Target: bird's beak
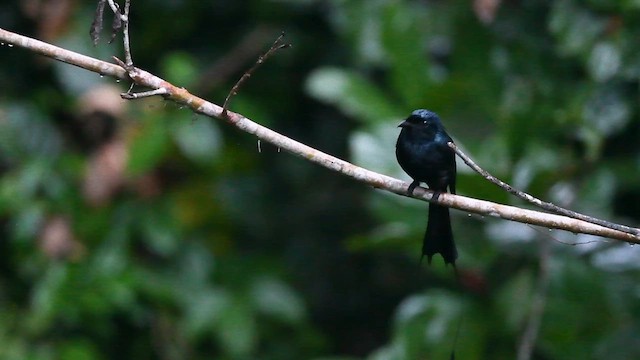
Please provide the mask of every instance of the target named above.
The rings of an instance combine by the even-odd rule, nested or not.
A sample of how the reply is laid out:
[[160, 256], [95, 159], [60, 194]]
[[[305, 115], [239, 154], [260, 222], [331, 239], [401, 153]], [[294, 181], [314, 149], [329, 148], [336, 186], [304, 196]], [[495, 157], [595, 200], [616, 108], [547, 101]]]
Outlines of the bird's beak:
[[402, 128], [410, 126], [410, 125], [406, 120], [404, 121], [397, 126]]

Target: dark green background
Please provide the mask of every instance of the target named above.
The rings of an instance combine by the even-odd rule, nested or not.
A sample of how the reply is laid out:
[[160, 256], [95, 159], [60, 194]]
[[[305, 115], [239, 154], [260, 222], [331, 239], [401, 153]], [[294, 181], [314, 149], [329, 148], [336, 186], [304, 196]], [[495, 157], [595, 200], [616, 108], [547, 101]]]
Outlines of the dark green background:
[[[514, 359], [534, 307], [543, 304], [532, 359], [631, 359], [640, 357], [639, 248], [603, 239], [538, 228], [452, 211], [454, 231], [459, 248], [460, 286], [438, 255], [431, 267], [418, 264], [427, 204], [378, 191], [281, 151], [217, 120], [208, 119], [159, 98], [125, 102], [117, 97], [128, 85], [3, 44], [0, 53], [0, 359], [447, 359], [459, 324], [457, 359]], [[640, 4], [636, 1], [504, 1], [494, 9], [491, 1], [286, 1], [133, 1], [130, 27], [135, 64], [220, 105], [233, 84], [283, 29], [293, 46], [276, 54], [250, 78], [230, 108], [291, 138], [373, 170], [405, 179], [393, 156], [398, 123], [417, 107], [438, 111], [452, 136], [480, 165], [502, 179], [541, 198], [597, 217], [637, 226], [640, 215], [639, 79], [640, 75]], [[96, 48], [88, 35], [95, 6], [94, 1], [14, 2], [0, 4], [0, 26], [108, 61], [114, 55], [122, 57], [120, 36], [109, 46], [107, 28]], [[459, 165], [459, 194], [520, 206], [527, 206]], [[114, 143], [127, 154], [123, 173], [92, 167], [98, 153], [116, 154]], [[96, 202], [82, 188], [91, 174], [101, 183], [114, 176], [117, 186]]]

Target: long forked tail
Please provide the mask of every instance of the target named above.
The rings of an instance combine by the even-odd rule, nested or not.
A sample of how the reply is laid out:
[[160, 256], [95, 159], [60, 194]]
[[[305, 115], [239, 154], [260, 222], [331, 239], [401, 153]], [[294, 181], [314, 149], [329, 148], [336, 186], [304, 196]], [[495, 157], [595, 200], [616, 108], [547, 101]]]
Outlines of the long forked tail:
[[429, 207], [428, 221], [423, 243], [422, 254], [427, 256], [428, 263], [431, 264], [432, 256], [437, 253], [440, 253], [446, 264], [451, 264], [455, 267], [455, 261], [458, 256], [457, 250], [454, 242], [453, 237], [449, 213], [449, 209], [430, 202]]

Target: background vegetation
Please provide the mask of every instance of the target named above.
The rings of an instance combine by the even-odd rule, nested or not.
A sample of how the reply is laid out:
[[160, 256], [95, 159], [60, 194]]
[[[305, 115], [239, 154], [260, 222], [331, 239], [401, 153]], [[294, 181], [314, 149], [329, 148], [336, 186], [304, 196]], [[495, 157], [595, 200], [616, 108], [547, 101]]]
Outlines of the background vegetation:
[[[218, 121], [200, 117], [158, 98], [125, 103], [117, 95], [129, 85], [3, 45], [0, 49], [0, 353], [1, 359], [447, 359], [460, 323], [457, 359], [514, 359], [524, 339], [532, 342], [534, 359], [640, 359], [639, 250], [630, 245], [453, 212], [454, 231], [459, 248], [460, 286], [438, 256], [431, 267], [418, 264], [427, 204], [373, 190], [275, 149]], [[220, 104], [235, 81], [284, 29], [293, 47], [280, 52], [257, 72], [234, 100], [232, 109], [299, 141], [377, 171], [406, 178], [393, 158], [397, 124], [416, 107], [438, 111], [452, 136], [486, 169], [521, 189], [574, 210], [636, 226], [640, 218], [640, 149], [637, 141], [640, 128], [640, 4], [636, 1], [403, 1], [382, 0], [138, 1], [132, 3], [132, 47], [135, 64]], [[121, 41], [92, 46], [89, 33], [95, 1], [9, 1], [0, 4], [0, 26], [105, 60], [121, 55]], [[488, 200], [524, 205], [459, 165], [458, 193]]]

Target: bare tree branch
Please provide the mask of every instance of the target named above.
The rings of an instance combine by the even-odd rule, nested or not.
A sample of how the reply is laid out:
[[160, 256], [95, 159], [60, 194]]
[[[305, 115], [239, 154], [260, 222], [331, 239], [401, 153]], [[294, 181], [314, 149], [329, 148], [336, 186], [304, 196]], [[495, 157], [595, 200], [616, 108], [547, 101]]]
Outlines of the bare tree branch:
[[4, 43], [27, 49], [31, 51], [51, 58], [60, 61], [86, 69], [104, 76], [108, 76], [123, 80], [128, 79], [126, 70], [119, 66], [55, 46], [44, 42], [10, 32], [0, 28], [0, 43]]
[[152, 90], [136, 93], [132, 93], [131, 91], [121, 94], [122, 98], [129, 100], [160, 95], [166, 95], [168, 91], [164, 88], [159, 88], [157, 89]]
[[120, 10], [120, 6], [113, 0], [99, 0], [92, 24], [90, 28], [90, 36], [95, 46], [99, 42], [100, 34], [103, 28], [104, 18], [104, 10], [106, 3], [114, 14], [112, 23], [111, 36], [109, 43], [112, 43], [119, 31], [124, 27], [124, 39], [125, 57], [128, 61], [130, 58], [129, 36], [128, 32], [130, 0], [125, 0], [125, 5], [124, 14]]
[[129, 23], [130, 23], [129, 19], [130, 5], [130, 0], [125, 0], [125, 6], [123, 14], [117, 13], [122, 21], [124, 26], [123, 31], [123, 42], [125, 54], [125, 60], [127, 65], [133, 65], [132, 55], [130, 45]]
[[289, 44], [281, 42], [285, 34], [283, 31], [281, 34], [274, 42], [267, 52], [260, 56], [254, 65], [250, 69], [246, 71], [243, 75], [236, 83], [232, 88], [228, 94], [224, 102], [222, 109], [222, 116], [226, 118], [228, 111], [228, 106], [232, 97], [236, 95], [241, 87], [250, 77], [257, 69], [261, 65], [278, 50], [286, 48], [292, 46]]
[[[133, 64], [130, 45], [129, 24], [130, 0], [125, 0], [124, 10], [125, 11], [121, 12], [120, 7], [114, 0], [107, 0], [108, 3], [114, 15], [114, 21], [112, 27], [112, 37], [110, 43], [114, 39], [117, 32], [122, 28], [123, 30], [123, 44], [125, 56], [125, 62], [128, 66], [132, 66]], [[104, 0], [101, 0], [100, 3], [103, 3]], [[97, 39], [94, 39], [94, 42], [97, 42]], [[101, 17], [103, 15], [100, 13]]]
[[[310, 147], [262, 126], [239, 114], [229, 111], [223, 117], [223, 108], [189, 93], [186, 89], [178, 87], [146, 71], [130, 66], [128, 71], [120, 66], [95, 59], [33, 39], [0, 29], [0, 42], [10, 44], [101, 74], [127, 80], [127, 74], [136, 85], [153, 89], [162, 89], [165, 98], [190, 108], [197, 113], [223, 120], [239, 129], [307, 160], [376, 188], [406, 196], [409, 183], [359, 167]], [[588, 234], [640, 244], [640, 236], [634, 235], [570, 217], [540, 212], [447, 193], [441, 193], [437, 200], [433, 198], [433, 192], [423, 188], [417, 188], [411, 197], [427, 201], [434, 201], [441, 205], [473, 213], [578, 233]]]
[[521, 191], [495, 177], [485, 170], [480, 167], [468, 156], [453, 143], [449, 141], [448, 145], [467, 165], [486, 179], [508, 192], [545, 210], [573, 218], [578, 219], [605, 227], [627, 233], [637, 236], [640, 235], [640, 229], [633, 228], [623, 225], [614, 223], [586, 215], [560, 207], [552, 203], [543, 201], [527, 193]]
[[249, 62], [259, 56], [263, 50], [265, 42], [269, 40], [270, 36], [274, 31], [270, 28], [261, 24], [251, 31], [242, 39], [227, 53], [221, 57], [215, 60], [213, 64], [203, 71], [197, 82], [193, 87], [197, 93], [207, 93], [224, 82], [231, 76], [237, 72], [244, 69]]

